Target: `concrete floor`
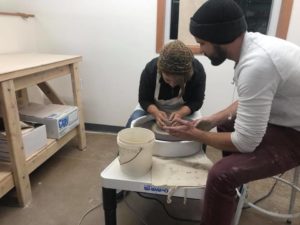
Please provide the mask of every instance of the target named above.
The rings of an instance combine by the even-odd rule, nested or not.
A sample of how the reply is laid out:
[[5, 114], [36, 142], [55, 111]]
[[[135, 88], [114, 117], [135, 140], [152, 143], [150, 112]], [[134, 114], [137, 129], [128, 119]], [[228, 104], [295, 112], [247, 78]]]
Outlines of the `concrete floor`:
[[[100, 172], [117, 156], [117, 149], [116, 136], [109, 134], [103, 134], [87, 133], [88, 149], [84, 152], [76, 150], [74, 144], [70, 143], [62, 149], [30, 175], [31, 180], [33, 200], [27, 207], [23, 208], [12, 206], [10, 200], [14, 193], [10, 193], [1, 199], [0, 204], [0, 225], [78, 225], [80, 221], [87, 211], [99, 205], [101, 206], [86, 215], [81, 224], [82, 225], [100, 225], [104, 224], [103, 211], [101, 205], [101, 191]], [[199, 224], [199, 223], [184, 222], [175, 220], [166, 215], [163, 209], [156, 201], [143, 199], [136, 193], [130, 193], [127, 198], [119, 203], [117, 207], [117, 215], [118, 225], [137, 225], [144, 224], [139, 220], [139, 216], [148, 225], [156, 225], [160, 224], [169, 225], [176, 225]], [[200, 220], [201, 202], [198, 200], [189, 200], [185, 206], [180, 198], [174, 198], [172, 204], [166, 206], [171, 215], [187, 219]], [[288, 206], [289, 189], [286, 185], [278, 184], [270, 197], [258, 205], [274, 209], [284, 213]], [[285, 221], [272, 218], [258, 213], [251, 209], [247, 209], [243, 211], [239, 225], [284, 225]], [[267, 193], [274, 181], [271, 178], [266, 180], [254, 182], [250, 184], [250, 189], [249, 198], [254, 200]], [[207, 154], [214, 162], [220, 158], [220, 152], [208, 147]], [[300, 201], [298, 196], [296, 202], [296, 210], [300, 212]], [[293, 225], [300, 225], [300, 219], [293, 220]], [[288, 171], [283, 177], [290, 177], [292, 172]], [[159, 200], [165, 202], [165, 197], [158, 197]]]

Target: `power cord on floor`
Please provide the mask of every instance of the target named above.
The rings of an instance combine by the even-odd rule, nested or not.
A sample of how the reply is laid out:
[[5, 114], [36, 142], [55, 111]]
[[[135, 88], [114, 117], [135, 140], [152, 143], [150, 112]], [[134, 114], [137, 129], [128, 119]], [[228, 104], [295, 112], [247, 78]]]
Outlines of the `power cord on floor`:
[[123, 199], [126, 205], [131, 211], [140, 221], [141, 222], [145, 225], [148, 225], [144, 219], [140, 216], [138, 214], [136, 210], [131, 206], [129, 204], [126, 199], [126, 195], [129, 195], [125, 193], [127, 192], [124, 191], [124, 195]]
[[103, 203], [101, 203], [96, 206], [86, 211], [85, 213], [81, 218], [78, 224], [79, 225], [81, 225], [84, 219], [89, 213], [98, 208], [102, 206]]
[[[268, 193], [260, 198], [254, 201], [252, 204], [256, 205], [258, 203], [264, 200], [270, 196], [274, 190], [278, 182], [278, 180], [275, 180], [275, 181], [272, 186]], [[252, 207], [249, 206], [244, 206], [243, 209], [248, 209]], [[281, 177], [284, 175], [282, 174], [281, 174], [277, 177]]]
[[[169, 212], [165, 206], [159, 199], [152, 197], [146, 196], [138, 192], [137, 193], [138, 195], [143, 198], [156, 201], [157, 202], [161, 205], [167, 215], [172, 219], [184, 222], [188, 222], [197, 223], [202, 222], [199, 220], [194, 220], [182, 218], [177, 217], [169, 213]], [[124, 191], [123, 194], [123, 198], [126, 205], [133, 213], [144, 225], [148, 225], [138, 214], [135, 209], [134, 210], [132, 206], [130, 206], [126, 200], [126, 196], [128, 195], [128, 192]], [[253, 202], [253, 204], [256, 204], [262, 201], [270, 196], [274, 190], [278, 182], [278, 180], [275, 180], [275, 181], [268, 193], [262, 197]], [[102, 206], [103, 203], [101, 203], [96, 206], [88, 210], [81, 218], [78, 224], [79, 225], [81, 225], [84, 219], [89, 213], [98, 208]], [[245, 207], [243, 207], [243, 209], [247, 209], [251, 207], [247, 206]], [[277, 177], [280, 177], [284, 174], [281, 174]]]
[[202, 222], [200, 220], [196, 220], [188, 219], [177, 217], [173, 215], [170, 213], [169, 212], [165, 206], [159, 199], [152, 197], [146, 196], [138, 192], [137, 193], [138, 195], [143, 198], [156, 201], [157, 202], [161, 205], [167, 215], [171, 218], [175, 220], [185, 222], [198, 223]]

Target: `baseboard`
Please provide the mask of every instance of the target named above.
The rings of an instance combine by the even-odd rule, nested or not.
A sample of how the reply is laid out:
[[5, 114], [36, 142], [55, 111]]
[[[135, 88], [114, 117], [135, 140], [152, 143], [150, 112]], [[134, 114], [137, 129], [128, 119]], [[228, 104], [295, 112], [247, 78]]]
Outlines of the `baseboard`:
[[89, 131], [100, 132], [102, 132], [117, 133], [121, 130], [125, 128], [124, 127], [118, 126], [105, 125], [101, 124], [85, 123], [85, 130]]

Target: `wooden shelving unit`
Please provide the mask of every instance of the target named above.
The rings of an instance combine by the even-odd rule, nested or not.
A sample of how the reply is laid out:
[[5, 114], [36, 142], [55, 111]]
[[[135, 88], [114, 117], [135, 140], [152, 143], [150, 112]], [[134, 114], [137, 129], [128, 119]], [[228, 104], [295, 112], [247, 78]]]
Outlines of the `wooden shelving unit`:
[[[86, 140], [84, 128], [84, 124], [80, 91], [80, 83], [78, 69], [78, 64], [81, 60], [81, 56], [43, 54], [4, 54], [0, 55], [0, 61], [2, 65], [0, 69], [0, 102], [8, 140], [9, 150], [11, 161], [10, 163], [0, 163], [0, 198], [14, 187], [16, 187], [18, 200], [21, 207], [28, 204], [32, 199], [29, 175], [32, 172], [73, 138], [77, 137], [78, 147], [81, 151], [86, 148]], [[79, 108], [79, 125], [64, 136], [58, 140], [52, 139], [48, 139], [47, 145], [37, 153], [28, 159], [24, 157], [21, 130], [19, 124], [19, 116], [16, 95], [16, 91], [21, 91], [26, 94], [26, 88], [33, 85], [37, 85], [53, 103], [60, 104], [64, 103], [48, 84], [46, 81], [67, 75], [71, 75], [74, 103]]]

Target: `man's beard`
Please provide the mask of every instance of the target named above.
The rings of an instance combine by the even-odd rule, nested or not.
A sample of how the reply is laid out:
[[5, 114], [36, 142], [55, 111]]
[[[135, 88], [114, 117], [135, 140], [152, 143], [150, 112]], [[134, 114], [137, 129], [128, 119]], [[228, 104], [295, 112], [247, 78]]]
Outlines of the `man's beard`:
[[216, 45], [214, 45], [214, 55], [210, 56], [206, 55], [210, 60], [212, 65], [217, 66], [221, 64], [225, 61], [227, 57], [226, 58], [226, 53], [220, 46]]

